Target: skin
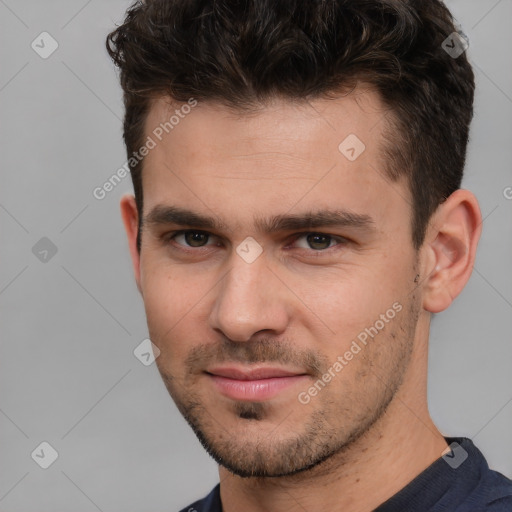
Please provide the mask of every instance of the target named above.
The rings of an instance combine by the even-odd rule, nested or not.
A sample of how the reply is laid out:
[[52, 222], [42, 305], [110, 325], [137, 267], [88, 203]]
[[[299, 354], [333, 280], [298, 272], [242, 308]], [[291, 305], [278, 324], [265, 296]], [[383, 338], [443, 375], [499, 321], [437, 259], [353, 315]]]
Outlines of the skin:
[[[406, 180], [391, 182], [385, 175], [380, 148], [385, 127], [384, 108], [375, 92], [360, 87], [347, 96], [301, 103], [275, 99], [249, 115], [240, 115], [217, 103], [199, 103], [145, 158], [143, 176], [144, 200], [141, 254], [136, 249], [138, 214], [133, 196], [125, 196], [120, 202], [137, 284], [144, 301], [151, 340], [162, 351], [156, 362], [167, 387], [178, 407], [219, 465], [223, 511], [342, 510], [348, 512], [370, 511], [389, 498], [440, 457], [447, 444], [429, 417], [426, 386], [430, 315], [448, 308], [470, 277], [481, 227], [481, 214], [475, 197], [469, 191], [457, 190], [436, 211], [429, 224], [424, 244], [417, 252], [411, 242], [411, 197]], [[307, 376], [267, 401], [234, 400], [220, 394], [205, 370], [228, 362], [248, 368], [276, 365]], [[342, 210], [372, 219], [366, 226], [317, 226], [313, 229], [265, 232], [257, 221], [280, 215], [297, 215], [321, 209]], [[306, 405], [297, 399], [300, 392], [305, 392], [348, 350], [361, 332], [372, 326], [396, 303], [402, 308]], [[175, 206], [220, 219], [224, 226], [214, 230], [198, 226], [150, 222], [151, 213], [158, 206]], [[152, 105], [146, 124], [147, 136], [177, 108], [162, 97]], [[355, 161], [349, 161], [337, 148], [349, 134], [356, 134], [367, 148]], [[250, 264], [235, 251], [248, 237], [254, 238], [264, 251]], [[171, 236], [180, 229], [208, 231], [210, 237], [203, 234]], [[308, 238], [310, 232], [333, 237]]]

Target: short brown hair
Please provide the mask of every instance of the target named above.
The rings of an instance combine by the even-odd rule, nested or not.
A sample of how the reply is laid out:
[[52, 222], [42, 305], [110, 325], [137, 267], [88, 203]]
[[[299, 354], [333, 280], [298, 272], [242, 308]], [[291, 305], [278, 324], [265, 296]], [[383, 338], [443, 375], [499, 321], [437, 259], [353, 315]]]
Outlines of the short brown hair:
[[[474, 74], [464, 53], [456, 58], [443, 49], [442, 42], [456, 31], [451, 14], [440, 0], [147, 0], [135, 2], [128, 10], [124, 22], [107, 36], [107, 50], [120, 71], [125, 106], [124, 139], [129, 156], [143, 144], [144, 125], [153, 98], [166, 94], [177, 101], [187, 101], [192, 97], [199, 101], [217, 101], [241, 111], [252, 108], [275, 96], [308, 100], [318, 97], [335, 97], [336, 92], [361, 82], [374, 86], [389, 111], [385, 149], [387, 174], [392, 181], [407, 175], [413, 200], [412, 237], [415, 248], [422, 246], [428, 221], [435, 209], [461, 185], [470, 123], [473, 114]], [[138, 246], [139, 250], [143, 198], [141, 161], [131, 171], [139, 217]]]

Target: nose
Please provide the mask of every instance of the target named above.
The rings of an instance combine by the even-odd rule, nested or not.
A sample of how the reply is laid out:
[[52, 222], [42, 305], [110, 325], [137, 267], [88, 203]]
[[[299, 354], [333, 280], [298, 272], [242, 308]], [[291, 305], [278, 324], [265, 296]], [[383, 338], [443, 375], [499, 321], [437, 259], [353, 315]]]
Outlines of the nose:
[[210, 315], [209, 321], [212, 328], [222, 332], [229, 340], [242, 342], [250, 340], [257, 333], [264, 331], [270, 335], [283, 334], [289, 322], [290, 307], [287, 303], [287, 295], [283, 284], [270, 269], [263, 254], [254, 262], [248, 263], [241, 258], [237, 254], [233, 254], [231, 268], [219, 284]]

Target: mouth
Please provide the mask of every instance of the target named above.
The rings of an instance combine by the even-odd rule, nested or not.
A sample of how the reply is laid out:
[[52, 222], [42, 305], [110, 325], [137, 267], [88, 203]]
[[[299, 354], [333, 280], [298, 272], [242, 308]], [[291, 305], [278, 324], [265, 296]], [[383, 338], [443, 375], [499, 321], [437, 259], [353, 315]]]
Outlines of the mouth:
[[272, 367], [245, 368], [227, 367], [218, 367], [210, 369], [205, 372], [219, 392], [223, 395], [234, 400], [251, 401], [264, 401], [270, 399], [300, 383], [304, 385], [304, 381], [311, 376], [304, 372]]

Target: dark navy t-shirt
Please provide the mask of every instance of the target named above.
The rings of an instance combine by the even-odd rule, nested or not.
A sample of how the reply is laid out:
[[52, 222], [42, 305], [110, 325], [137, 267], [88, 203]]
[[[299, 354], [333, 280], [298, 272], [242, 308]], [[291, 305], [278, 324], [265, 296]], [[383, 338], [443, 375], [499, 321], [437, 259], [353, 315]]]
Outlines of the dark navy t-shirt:
[[[452, 450], [432, 464], [400, 491], [374, 510], [374, 512], [501, 512], [512, 512], [512, 481], [501, 474], [490, 469], [483, 455], [468, 438], [445, 438]], [[207, 497], [185, 508], [180, 512], [222, 512], [220, 497], [220, 485], [218, 484]]]

